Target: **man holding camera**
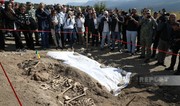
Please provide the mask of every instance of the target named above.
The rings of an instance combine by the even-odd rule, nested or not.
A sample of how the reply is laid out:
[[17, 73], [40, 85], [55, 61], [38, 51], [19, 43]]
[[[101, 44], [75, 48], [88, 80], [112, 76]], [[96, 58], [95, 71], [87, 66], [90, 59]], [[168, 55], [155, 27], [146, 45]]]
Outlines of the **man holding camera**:
[[140, 22], [141, 28], [141, 36], [140, 34], [141, 38], [141, 43], [142, 47], [141, 50], [142, 48], [141, 52], [141, 56], [139, 57], [145, 58], [145, 62], [144, 60], [145, 63], [149, 62], [151, 55], [151, 48], [150, 50], [153, 38], [153, 31], [154, 31], [153, 29], [157, 27], [157, 24], [155, 20], [151, 15], [151, 10], [147, 10], [146, 14]]
[[118, 41], [118, 51], [121, 52], [121, 41], [120, 43], [121, 38], [121, 34], [122, 30], [121, 32], [121, 27], [124, 22], [124, 18], [121, 16], [117, 13], [117, 12], [113, 14], [112, 19], [111, 25], [112, 37], [112, 46], [111, 51], [113, 51], [115, 47], [115, 42], [117, 38]]
[[165, 58], [166, 56], [166, 52], [168, 52], [168, 50], [171, 44], [173, 39], [172, 34], [173, 36], [173, 29], [172, 27], [173, 25], [176, 21], [176, 15], [174, 14], [170, 14], [169, 18], [170, 19], [166, 21], [165, 19], [164, 21], [159, 23], [158, 28], [159, 33], [160, 31], [160, 38], [159, 45], [158, 49], [164, 52], [159, 52], [158, 55], [157, 60], [159, 61], [154, 65], [158, 65], [156, 66], [160, 65], [165, 66], [164, 63]]

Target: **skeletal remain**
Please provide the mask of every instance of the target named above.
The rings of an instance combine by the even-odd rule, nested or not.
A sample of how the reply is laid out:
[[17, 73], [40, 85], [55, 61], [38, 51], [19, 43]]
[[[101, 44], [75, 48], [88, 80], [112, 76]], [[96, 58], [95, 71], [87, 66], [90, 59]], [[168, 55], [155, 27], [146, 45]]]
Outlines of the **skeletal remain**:
[[62, 97], [68, 90], [72, 89], [74, 85], [71, 85], [59, 95], [58, 96], [58, 97]]
[[63, 102], [59, 100], [58, 102], [62, 105], [60, 106], [64, 106], [64, 103]]
[[64, 94], [63, 98], [66, 102], [67, 101], [71, 99], [69, 96], [65, 95]]
[[64, 86], [69, 87], [69, 86], [73, 84], [70, 84], [74, 81], [72, 79], [68, 79], [64, 81], [63, 85], [66, 85]]
[[83, 92], [84, 90], [83, 94], [82, 94], [71, 99], [67, 101], [65, 101], [65, 105], [66, 103], [67, 105], [72, 101], [81, 97], [85, 96], [86, 94], [86, 92], [88, 88], [86, 87], [84, 87]]
[[40, 64], [40, 61], [38, 61], [37, 64], [34, 65], [34, 69], [35, 68]]
[[77, 93], [75, 94], [82, 94], [83, 93], [83, 89], [84, 89], [83, 85], [78, 82], [75, 82], [74, 84], [73, 91]]
[[83, 98], [83, 99], [78, 101], [77, 104], [78, 102], [79, 106], [81, 105], [82, 106], [96, 106], [93, 99], [91, 98]]

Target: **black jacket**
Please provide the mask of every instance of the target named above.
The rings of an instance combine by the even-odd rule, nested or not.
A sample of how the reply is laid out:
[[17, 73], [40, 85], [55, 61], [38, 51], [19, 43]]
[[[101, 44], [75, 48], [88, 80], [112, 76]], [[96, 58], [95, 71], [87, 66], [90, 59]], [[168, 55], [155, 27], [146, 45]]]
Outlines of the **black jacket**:
[[173, 33], [173, 29], [171, 24], [168, 20], [168, 22], [162, 22], [158, 24], [158, 28], [157, 29], [160, 34], [160, 39], [161, 39], [170, 43], [171, 43], [173, 38], [172, 39]]
[[[98, 25], [97, 30], [95, 27], [94, 20], [92, 17], [90, 20], [90, 28], [92, 32], [96, 32], [94, 31], [98, 30], [99, 25], [98, 24], [98, 23], [96, 24]], [[97, 20], [98, 20], [98, 19], [97, 18]]]
[[118, 22], [119, 27], [119, 32], [121, 32], [121, 29], [122, 23], [120, 23], [123, 22], [123, 18], [119, 16], [118, 17], [119, 21], [122, 21], [120, 22], [119, 23], [116, 18], [116, 17], [113, 16], [112, 18], [111, 27], [111, 31], [114, 32], [115, 32], [116, 25]]
[[102, 32], [104, 28], [104, 23], [106, 20], [109, 26], [109, 29], [111, 29], [111, 21], [109, 17], [108, 20], [104, 17], [103, 16], [99, 25], [99, 31]]
[[[35, 20], [27, 13], [19, 13], [18, 15], [18, 19], [17, 24], [20, 29], [33, 30], [37, 29], [38, 27], [38, 26]], [[31, 24], [26, 24], [29, 22]]]

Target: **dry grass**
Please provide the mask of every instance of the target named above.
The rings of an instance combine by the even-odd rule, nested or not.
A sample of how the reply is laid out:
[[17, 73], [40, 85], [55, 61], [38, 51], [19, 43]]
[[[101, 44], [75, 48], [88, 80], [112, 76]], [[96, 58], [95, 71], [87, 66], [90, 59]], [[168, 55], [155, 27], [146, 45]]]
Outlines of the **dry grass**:
[[175, 13], [177, 16], [177, 20], [180, 20], [180, 12], [172, 12], [170, 13]]

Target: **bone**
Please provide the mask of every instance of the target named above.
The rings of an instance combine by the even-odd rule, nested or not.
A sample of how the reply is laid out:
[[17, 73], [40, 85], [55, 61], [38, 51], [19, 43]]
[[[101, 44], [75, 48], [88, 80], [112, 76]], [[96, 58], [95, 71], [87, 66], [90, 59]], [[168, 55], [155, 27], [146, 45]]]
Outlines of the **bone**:
[[59, 95], [57, 96], [62, 96], [69, 90], [73, 88], [73, 85], [70, 85], [68, 88]]
[[69, 87], [73, 81], [72, 79], [66, 79], [63, 84], [67, 87]]
[[88, 88], [86, 87], [85, 86], [83, 90], [84, 92], [84, 93], [71, 99], [67, 101], [65, 101], [65, 105], [66, 103], [67, 105], [72, 101], [81, 97], [86, 96], [86, 92]]

